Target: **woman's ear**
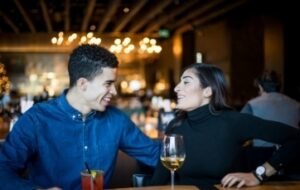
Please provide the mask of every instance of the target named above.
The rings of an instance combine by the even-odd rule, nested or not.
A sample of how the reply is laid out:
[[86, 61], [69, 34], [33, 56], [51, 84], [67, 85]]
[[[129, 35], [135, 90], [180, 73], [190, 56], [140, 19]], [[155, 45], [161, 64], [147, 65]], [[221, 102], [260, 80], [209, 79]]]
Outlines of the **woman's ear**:
[[210, 86], [209, 86], [205, 88], [204, 89], [203, 93], [204, 97], [208, 98], [212, 96], [212, 90]]

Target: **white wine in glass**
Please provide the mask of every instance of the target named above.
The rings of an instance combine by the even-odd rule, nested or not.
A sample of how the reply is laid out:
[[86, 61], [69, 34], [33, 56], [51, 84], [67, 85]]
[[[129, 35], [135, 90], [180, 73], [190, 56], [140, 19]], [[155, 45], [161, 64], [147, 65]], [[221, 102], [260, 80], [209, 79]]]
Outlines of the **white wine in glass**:
[[176, 134], [169, 134], [164, 136], [160, 158], [162, 163], [166, 168], [170, 170], [171, 174], [171, 186], [173, 190], [174, 188], [174, 175], [175, 171], [179, 169], [182, 165], [185, 159], [186, 154], [185, 153], [185, 149], [184, 145], [183, 136]]

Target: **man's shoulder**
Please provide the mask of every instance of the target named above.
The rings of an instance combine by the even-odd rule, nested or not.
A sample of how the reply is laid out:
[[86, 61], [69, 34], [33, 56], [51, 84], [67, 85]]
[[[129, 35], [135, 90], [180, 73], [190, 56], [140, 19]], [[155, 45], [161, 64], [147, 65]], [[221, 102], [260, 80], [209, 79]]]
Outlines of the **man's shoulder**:
[[116, 117], [124, 117], [125, 115], [125, 113], [121, 111], [121, 110], [114, 106], [107, 106], [105, 112], [104, 110], [104, 114], [109, 115]]
[[298, 100], [293, 99], [290, 97], [286, 95], [282, 94], [282, 99], [283, 97], [284, 101], [289, 102], [289, 103], [294, 105], [300, 107], [300, 102], [296, 101]]
[[48, 101], [39, 102], [33, 105], [29, 110], [24, 113], [26, 113], [30, 114], [35, 113], [48, 112], [52, 112], [58, 108], [58, 105], [57, 98], [53, 98], [55, 99], [46, 100]]
[[258, 103], [259, 102], [268, 100], [268, 97], [266, 96], [259, 96], [254, 98], [253, 98], [248, 101], [249, 104]]

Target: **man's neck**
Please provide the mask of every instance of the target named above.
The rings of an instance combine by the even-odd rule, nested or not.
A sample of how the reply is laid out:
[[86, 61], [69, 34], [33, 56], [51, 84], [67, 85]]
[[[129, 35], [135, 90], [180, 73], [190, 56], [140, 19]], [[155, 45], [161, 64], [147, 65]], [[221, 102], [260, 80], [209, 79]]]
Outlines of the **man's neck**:
[[80, 92], [75, 88], [70, 88], [72, 89], [69, 89], [66, 95], [66, 98], [69, 104], [74, 108], [80, 112], [83, 116], [83, 117], [87, 115], [91, 110], [86, 104], [86, 102], [82, 97]]

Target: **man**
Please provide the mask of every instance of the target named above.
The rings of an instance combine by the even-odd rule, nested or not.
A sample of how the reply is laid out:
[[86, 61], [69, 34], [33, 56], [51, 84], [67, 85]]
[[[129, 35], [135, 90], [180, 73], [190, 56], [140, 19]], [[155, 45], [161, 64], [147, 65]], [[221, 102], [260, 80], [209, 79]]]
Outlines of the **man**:
[[[114, 107], [108, 106], [113, 96], [117, 94], [115, 85], [118, 62], [116, 57], [107, 50], [95, 45], [82, 45], [75, 49], [70, 56], [68, 67], [70, 82], [70, 88], [64, 91], [62, 95], [55, 99], [35, 105], [19, 118], [12, 131], [8, 136], [0, 154], [0, 189], [26, 190], [31, 189], [57, 189], [72, 190], [81, 189], [80, 172], [86, 169], [86, 163], [90, 169], [104, 170], [105, 175], [105, 187], [107, 187], [115, 166], [118, 149], [120, 149], [129, 155], [150, 166], [155, 166], [159, 156], [159, 144], [146, 137], [133, 123], [128, 117]], [[21, 178], [18, 174], [23, 168], [27, 168], [28, 180]]]
[[[264, 72], [263, 75], [256, 79], [255, 83], [259, 90], [259, 96], [251, 100], [245, 105], [241, 111], [243, 113], [248, 113], [260, 117], [264, 119], [276, 121], [284, 123], [299, 129], [300, 117], [300, 104], [296, 101], [283, 94], [279, 93], [280, 87], [280, 83], [277, 75], [274, 71], [272, 72]], [[260, 147], [271, 147], [276, 145], [265, 141], [257, 139], [253, 139], [253, 146]]]

